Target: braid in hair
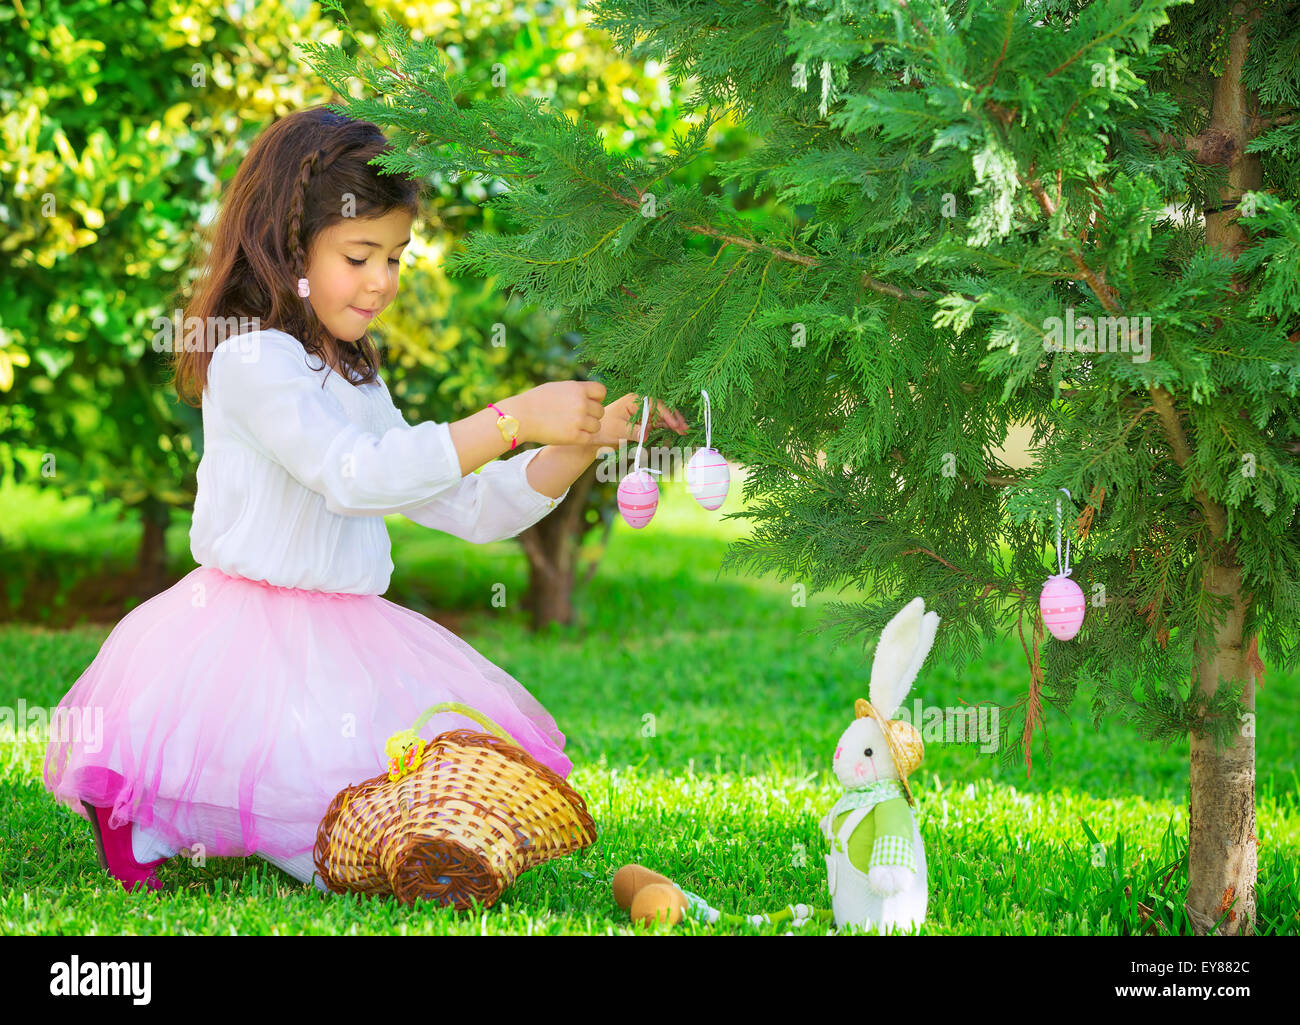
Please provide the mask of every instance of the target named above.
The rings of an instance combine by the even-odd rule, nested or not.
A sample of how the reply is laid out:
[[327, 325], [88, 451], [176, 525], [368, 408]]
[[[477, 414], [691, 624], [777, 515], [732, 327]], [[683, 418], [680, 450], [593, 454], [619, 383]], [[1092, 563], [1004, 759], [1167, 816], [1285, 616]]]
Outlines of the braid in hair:
[[[290, 204], [289, 233], [289, 249], [295, 265], [300, 269], [298, 277], [306, 277], [308, 259], [303, 237], [303, 222], [308, 188], [314, 176], [324, 172], [341, 152], [348, 147], [344, 146], [331, 152], [323, 147], [315, 150], [302, 158], [298, 177]], [[322, 337], [302, 339], [306, 351], [321, 357], [323, 362], [327, 361], [323, 349], [326, 343]], [[308, 314], [309, 322], [315, 319]]]
[[306, 277], [307, 258], [302, 236], [302, 223], [307, 190], [312, 177], [316, 174], [326, 154], [326, 150], [318, 149], [304, 157], [301, 163], [298, 178], [290, 206], [289, 237], [290, 253], [300, 271], [299, 277]]

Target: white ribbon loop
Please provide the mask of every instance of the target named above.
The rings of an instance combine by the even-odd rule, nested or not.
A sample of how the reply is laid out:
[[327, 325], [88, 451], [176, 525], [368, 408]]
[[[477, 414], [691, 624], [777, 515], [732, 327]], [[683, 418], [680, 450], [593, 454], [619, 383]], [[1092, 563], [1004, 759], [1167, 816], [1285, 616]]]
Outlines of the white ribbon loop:
[[636, 473], [643, 468], [645, 472], [662, 475], [662, 471], [651, 467], [639, 468], [639, 462], [647, 426], [649, 403], [649, 396], [646, 395], [643, 406], [643, 412], [641, 424], [641, 432], [639, 440], [632, 473]]
[[[1061, 547], [1061, 504], [1059, 498], [1056, 502], [1056, 550], [1058, 562], [1058, 575], [1068, 577], [1070, 573], [1069, 562], [1069, 548], [1070, 542], [1067, 535], [1065, 550], [1064, 562], [1062, 562]], [[1067, 489], [1062, 487], [1058, 490], [1062, 490], [1072, 501], [1072, 496]]]

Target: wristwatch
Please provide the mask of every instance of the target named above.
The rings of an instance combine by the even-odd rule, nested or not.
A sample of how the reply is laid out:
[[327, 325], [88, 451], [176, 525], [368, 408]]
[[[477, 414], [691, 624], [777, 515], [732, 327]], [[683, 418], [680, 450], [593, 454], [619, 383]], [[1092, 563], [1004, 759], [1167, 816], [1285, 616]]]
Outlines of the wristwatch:
[[519, 421], [514, 417], [501, 411], [495, 404], [489, 403], [489, 407], [497, 411], [498, 415], [497, 425], [500, 430], [504, 440], [510, 443], [511, 451], [517, 446], [517, 438], [519, 430]]

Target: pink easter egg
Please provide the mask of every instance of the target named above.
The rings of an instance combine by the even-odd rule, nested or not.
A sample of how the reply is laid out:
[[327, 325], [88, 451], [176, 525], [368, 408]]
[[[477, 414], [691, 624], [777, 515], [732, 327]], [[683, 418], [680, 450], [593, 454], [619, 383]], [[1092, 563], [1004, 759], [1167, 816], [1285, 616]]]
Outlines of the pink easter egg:
[[1081, 589], [1077, 583], [1063, 575], [1056, 575], [1049, 578], [1045, 584], [1040, 597], [1040, 608], [1044, 624], [1054, 637], [1060, 640], [1070, 640], [1079, 632], [1085, 613], [1085, 599]]
[[722, 505], [729, 491], [730, 477], [728, 464], [725, 459], [716, 449], [704, 448], [695, 452], [688, 462], [686, 469], [686, 482], [688, 490], [700, 505], [709, 510], [716, 510]]
[[656, 511], [659, 500], [659, 487], [653, 476], [645, 470], [638, 470], [625, 476], [620, 483], [617, 492], [617, 500], [620, 513], [628, 524], [634, 528], [641, 528], [648, 524]]

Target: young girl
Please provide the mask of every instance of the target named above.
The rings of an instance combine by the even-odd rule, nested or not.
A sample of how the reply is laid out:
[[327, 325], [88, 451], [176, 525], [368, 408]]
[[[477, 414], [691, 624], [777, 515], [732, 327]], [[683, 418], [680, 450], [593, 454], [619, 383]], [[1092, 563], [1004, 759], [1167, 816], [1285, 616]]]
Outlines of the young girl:
[[[397, 295], [399, 261], [419, 209], [419, 183], [370, 165], [389, 144], [377, 127], [318, 108], [285, 116], [259, 135], [230, 185], [185, 321], [205, 325], [206, 339], [173, 345], [178, 394], [202, 410], [204, 443], [190, 538], [196, 569], [125, 616], [60, 707], [103, 710], [103, 735], [97, 745], [50, 742], [43, 767], [46, 789], [91, 824], [100, 864], [127, 889], [162, 887], [153, 869], [184, 847], [211, 857], [257, 855], [324, 890], [311, 858], [320, 819], [338, 790], [383, 772], [386, 740], [437, 701], [460, 701], [490, 716], [536, 759], [566, 778], [572, 766], [554, 719], [520, 683], [440, 624], [383, 598], [393, 567], [384, 516], [395, 513], [478, 544], [513, 537], [551, 512], [602, 447], [639, 437], [637, 395], [601, 406], [606, 390], [597, 382], [554, 381], [498, 401], [459, 422], [406, 424], [386, 387], [368, 328]], [[421, 735], [481, 726], [453, 712], [431, 717]], [[654, 425], [686, 430], [682, 417], [658, 403]], [[212, 325], [254, 324], [215, 342]], [[512, 459], [496, 459], [529, 440], [545, 445]]]

